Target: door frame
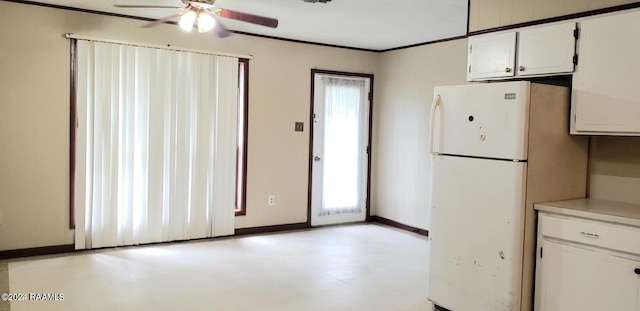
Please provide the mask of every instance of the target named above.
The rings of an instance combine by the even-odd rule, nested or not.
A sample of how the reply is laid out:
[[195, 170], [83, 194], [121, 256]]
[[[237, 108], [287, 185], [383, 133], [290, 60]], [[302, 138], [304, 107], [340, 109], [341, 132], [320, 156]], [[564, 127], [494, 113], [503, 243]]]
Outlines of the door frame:
[[310, 80], [310, 99], [309, 130], [309, 142], [308, 165], [308, 195], [307, 218], [306, 224], [311, 228], [312, 204], [312, 190], [313, 168], [313, 152], [314, 126], [314, 109], [315, 81], [315, 74], [321, 74], [336, 75], [348, 77], [355, 77], [368, 78], [370, 82], [369, 85], [369, 105], [367, 149], [367, 172], [365, 210], [365, 222], [370, 222], [370, 216], [371, 171], [372, 163], [372, 134], [373, 112], [373, 98], [374, 74], [348, 72], [316, 69], [311, 69]]

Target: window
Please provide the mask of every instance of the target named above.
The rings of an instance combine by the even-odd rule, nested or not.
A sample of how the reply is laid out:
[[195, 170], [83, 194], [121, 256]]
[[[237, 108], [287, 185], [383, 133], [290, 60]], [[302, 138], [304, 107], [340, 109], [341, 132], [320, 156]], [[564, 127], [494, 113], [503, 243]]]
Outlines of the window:
[[248, 116], [248, 81], [249, 59], [239, 59], [238, 68], [238, 124], [237, 147], [237, 164], [236, 197], [235, 216], [246, 215], [246, 179], [247, 157]]
[[[237, 169], [235, 215], [241, 216], [246, 214], [246, 179], [247, 157], [248, 114], [248, 87], [249, 81], [248, 77], [249, 67], [249, 59], [239, 59], [238, 68], [238, 124], [237, 147]], [[75, 197], [75, 148], [76, 122], [75, 118], [76, 114], [75, 107], [77, 64], [76, 55], [76, 41], [72, 40], [72, 52], [71, 71], [72, 75], [71, 80], [72, 81], [71, 100], [72, 104], [71, 115], [72, 124], [71, 129], [71, 140], [72, 144], [71, 149], [71, 181], [71, 198]], [[70, 209], [70, 228], [75, 230], [75, 207], [74, 200], [71, 200]]]
[[[238, 99], [240, 91], [246, 98], [246, 86], [238, 87], [240, 60], [233, 56], [209, 54], [120, 43], [79, 40], [73, 44], [72, 97], [72, 109], [75, 113], [71, 147], [75, 156], [72, 160], [74, 168], [72, 207], [76, 228], [76, 249], [122, 246], [229, 235], [234, 233], [234, 211], [230, 208], [237, 205], [237, 184], [244, 185], [244, 178], [237, 178], [238, 165], [244, 170], [246, 121], [244, 116], [238, 117], [239, 104], [245, 101]], [[234, 153], [242, 155], [242, 161], [237, 162]], [[236, 137], [240, 130], [243, 135], [242, 141]], [[243, 119], [241, 127], [236, 122]]]

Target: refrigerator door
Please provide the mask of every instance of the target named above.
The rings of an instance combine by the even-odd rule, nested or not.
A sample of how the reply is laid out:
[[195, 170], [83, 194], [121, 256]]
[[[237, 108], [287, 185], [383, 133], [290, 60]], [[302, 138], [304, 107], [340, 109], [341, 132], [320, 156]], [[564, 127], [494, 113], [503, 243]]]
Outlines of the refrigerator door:
[[437, 305], [452, 310], [500, 311], [505, 310], [520, 310], [525, 192], [526, 163], [509, 161], [468, 158], [437, 155], [433, 156], [432, 221], [429, 233], [430, 237], [429, 281], [428, 298]]
[[432, 128], [432, 148], [434, 153], [505, 159], [527, 160], [529, 95], [530, 82], [517, 81], [507, 82], [438, 87], [434, 89], [434, 103], [431, 116]]

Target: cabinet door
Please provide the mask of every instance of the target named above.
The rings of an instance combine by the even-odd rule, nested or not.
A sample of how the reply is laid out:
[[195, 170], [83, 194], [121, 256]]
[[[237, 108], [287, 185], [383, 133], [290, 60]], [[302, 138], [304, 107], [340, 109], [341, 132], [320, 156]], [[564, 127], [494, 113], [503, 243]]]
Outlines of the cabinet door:
[[543, 258], [538, 260], [539, 278], [536, 287], [536, 300], [535, 311], [558, 311], [562, 310], [599, 311], [605, 310], [628, 311], [638, 311], [638, 305], [640, 281], [634, 270], [640, 266], [640, 262], [633, 261], [608, 254], [580, 248], [546, 240], [542, 243], [543, 251]]
[[514, 75], [516, 36], [515, 32], [470, 37], [468, 40], [468, 70], [467, 79], [470, 81], [490, 78], [513, 77]]
[[576, 23], [561, 24], [524, 30], [519, 32], [518, 45], [518, 66], [517, 75], [523, 76], [547, 74], [554, 74], [571, 73], [574, 69], [573, 59], [575, 54], [575, 44], [574, 31], [576, 27]]
[[572, 93], [572, 103], [571, 134], [578, 134], [640, 135], [640, 89], [638, 81], [640, 81], [640, 48], [640, 12], [633, 12], [586, 20], [580, 24], [581, 33], [578, 42], [578, 51], [579, 61], [574, 74]]

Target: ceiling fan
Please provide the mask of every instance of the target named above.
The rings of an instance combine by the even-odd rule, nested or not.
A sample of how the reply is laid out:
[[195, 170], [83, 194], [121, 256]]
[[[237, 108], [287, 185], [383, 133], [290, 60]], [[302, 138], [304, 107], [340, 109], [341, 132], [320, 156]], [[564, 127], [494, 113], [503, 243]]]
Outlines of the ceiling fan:
[[128, 5], [114, 4], [115, 7], [126, 8], [162, 8], [181, 9], [182, 11], [151, 22], [143, 27], [152, 27], [162, 23], [171, 21], [179, 17], [180, 19], [178, 23], [183, 30], [189, 31], [197, 26], [199, 32], [203, 33], [215, 29], [218, 36], [222, 38], [231, 35], [230, 31], [223, 26], [217, 19], [218, 16], [273, 28], [278, 26], [278, 19], [251, 14], [220, 8], [214, 5], [216, 0], [182, 0], [185, 6], [157, 5]]

